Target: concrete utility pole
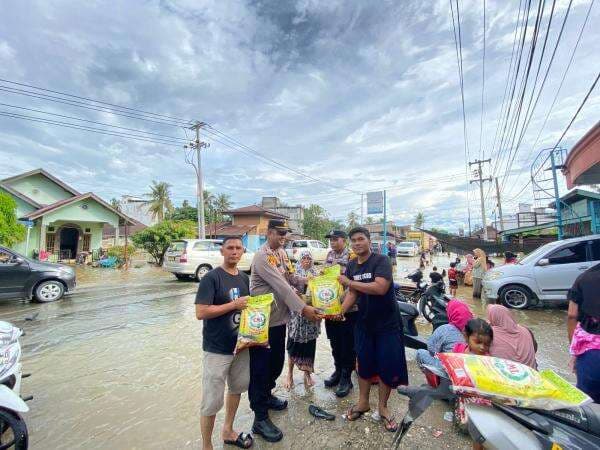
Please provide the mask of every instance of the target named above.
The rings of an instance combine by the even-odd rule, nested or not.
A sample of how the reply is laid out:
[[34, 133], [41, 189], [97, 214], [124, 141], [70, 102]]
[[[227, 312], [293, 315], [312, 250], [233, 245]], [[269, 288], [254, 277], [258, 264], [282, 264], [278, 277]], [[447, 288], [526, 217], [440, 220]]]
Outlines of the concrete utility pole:
[[499, 188], [498, 177], [495, 178], [496, 196], [497, 200], [498, 214], [500, 222], [500, 231], [504, 231], [503, 218], [502, 208], [501, 203], [500, 192]]
[[481, 203], [482, 221], [483, 230], [484, 236], [484, 240], [488, 240], [487, 227], [485, 211], [485, 206], [483, 188], [483, 181], [492, 181], [491, 177], [486, 178], [482, 178], [482, 164], [491, 162], [491, 159], [481, 160], [476, 159], [474, 162], [469, 162], [469, 168], [473, 165], [477, 165], [476, 174], [477, 178], [473, 180], [470, 180], [470, 183], [476, 182], [479, 183]]
[[361, 193], [361, 209], [360, 224], [361, 226], [364, 225], [364, 193]]
[[[203, 179], [202, 172], [201, 149], [204, 148], [208, 148], [210, 144], [200, 141], [200, 129], [206, 124], [203, 122], [196, 122], [190, 129], [196, 131], [196, 136], [195, 141], [191, 142], [189, 146], [190, 147], [196, 150], [196, 161], [194, 161], [193, 156], [185, 160], [194, 167], [197, 175], [197, 207], [198, 233], [199, 239], [205, 239], [206, 237], [204, 206]], [[184, 146], [184, 148], [188, 148], [188, 146]]]

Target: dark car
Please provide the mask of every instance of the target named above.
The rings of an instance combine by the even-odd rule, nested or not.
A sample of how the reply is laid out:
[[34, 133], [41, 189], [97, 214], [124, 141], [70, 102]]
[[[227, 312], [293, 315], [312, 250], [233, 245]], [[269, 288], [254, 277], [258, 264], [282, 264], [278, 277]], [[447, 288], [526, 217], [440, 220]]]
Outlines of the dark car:
[[59, 300], [67, 292], [72, 292], [76, 285], [76, 276], [73, 268], [63, 265], [32, 260], [4, 247], [0, 247], [0, 298], [19, 298], [34, 299], [39, 302], [51, 302]]

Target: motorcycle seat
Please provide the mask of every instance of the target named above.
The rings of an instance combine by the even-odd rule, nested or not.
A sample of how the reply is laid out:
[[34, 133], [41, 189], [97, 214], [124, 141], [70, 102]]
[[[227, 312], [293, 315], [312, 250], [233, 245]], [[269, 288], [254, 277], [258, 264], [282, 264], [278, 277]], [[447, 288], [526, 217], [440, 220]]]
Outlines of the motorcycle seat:
[[567, 409], [562, 409], [553, 411], [537, 410], [536, 412], [542, 415], [589, 433], [600, 436], [600, 404], [595, 403], [591, 403], [577, 408]]
[[418, 309], [414, 306], [410, 304], [403, 302], [397, 302], [400, 313], [405, 315], [417, 317], [419, 313]]

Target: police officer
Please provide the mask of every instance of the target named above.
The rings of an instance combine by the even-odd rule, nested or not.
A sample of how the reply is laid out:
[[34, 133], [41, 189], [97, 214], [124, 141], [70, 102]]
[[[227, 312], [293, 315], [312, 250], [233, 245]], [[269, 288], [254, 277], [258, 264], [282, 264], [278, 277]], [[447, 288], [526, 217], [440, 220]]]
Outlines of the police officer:
[[[345, 316], [346, 321], [335, 321], [329, 320], [325, 321], [326, 332], [332, 349], [332, 354], [335, 366], [335, 370], [331, 376], [323, 382], [326, 387], [337, 387], [335, 394], [339, 397], [343, 397], [347, 396], [353, 386], [351, 380], [351, 374], [355, 367], [355, 361], [356, 357], [354, 349], [354, 326], [356, 321], [358, 309], [356, 305]], [[347, 233], [341, 230], [333, 230], [325, 237], [329, 239], [331, 249], [326, 258], [325, 265], [329, 266], [337, 264], [341, 265], [341, 273], [344, 274], [349, 261], [354, 257], [346, 246]]]
[[283, 432], [269, 419], [268, 410], [282, 410], [287, 408], [287, 401], [275, 397], [271, 392], [284, 367], [286, 324], [290, 318], [290, 310], [301, 313], [310, 320], [317, 320], [318, 316], [314, 308], [305, 304], [299, 296], [295, 287], [301, 289], [307, 280], [294, 274], [292, 266], [284, 250], [284, 246], [289, 229], [285, 221], [277, 219], [268, 221], [267, 241], [255, 254], [251, 268], [250, 291], [252, 295], [273, 293], [275, 300], [272, 306], [269, 327], [269, 347], [250, 347], [250, 379], [249, 392], [250, 406], [255, 415], [252, 431], [270, 442], [277, 442], [283, 438]]

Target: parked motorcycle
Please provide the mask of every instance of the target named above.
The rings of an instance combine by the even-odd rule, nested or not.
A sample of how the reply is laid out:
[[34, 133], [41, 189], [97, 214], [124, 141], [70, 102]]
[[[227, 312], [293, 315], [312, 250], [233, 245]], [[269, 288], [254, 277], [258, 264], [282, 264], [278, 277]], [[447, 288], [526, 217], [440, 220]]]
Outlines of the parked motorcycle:
[[[553, 411], [537, 410], [494, 404], [490, 407], [467, 402], [465, 409], [468, 418], [467, 429], [472, 439], [481, 444], [487, 449], [510, 450], [529, 449], [533, 450], [552, 449], [591, 449], [600, 448], [600, 405], [592, 404], [570, 409], [562, 409]], [[428, 366], [424, 369], [438, 376], [441, 383], [436, 387], [428, 385], [416, 387], [407, 386], [398, 388], [399, 393], [409, 397], [408, 411], [402, 421], [393, 441], [393, 448], [399, 448], [402, 439], [414, 422], [432, 403], [434, 399], [453, 401], [458, 397], [452, 391], [452, 386], [447, 374], [438, 368]]]
[[418, 302], [418, 309], [425, 319], [432, 323], [434, 330], [441, 325], [448, 323], [446, 309], [448, 302], [453, 298], [445, 293], [445, 286], [443, 281], [440, 281], [429, 286], [421, 296]]
[[420, 269], [416, 269], [405, 277], [415, 283], [415, 288], [406, 293], [407, 288], [398, 284], [395, 284], [396, 296], [401, 298], [398, 300], [416, 304], [417, 304], [419, 300], [428, 287], [428, 284], [422, 280], [423, 274]]
[[20, 414], [30, 410], [20, 394], [22, 376], [22, 367], [20, 362], [21, 350], [19, 339], [23, 331], [7, 322], [0, 321], [0, 450], [8, 449], [23, 450], [28, 449], [28, 433], [26, 423]]

